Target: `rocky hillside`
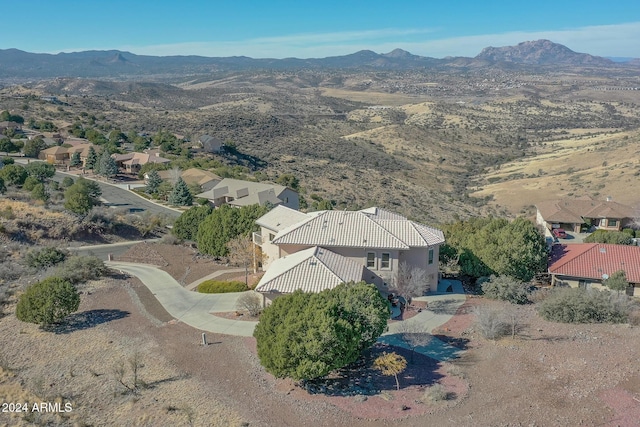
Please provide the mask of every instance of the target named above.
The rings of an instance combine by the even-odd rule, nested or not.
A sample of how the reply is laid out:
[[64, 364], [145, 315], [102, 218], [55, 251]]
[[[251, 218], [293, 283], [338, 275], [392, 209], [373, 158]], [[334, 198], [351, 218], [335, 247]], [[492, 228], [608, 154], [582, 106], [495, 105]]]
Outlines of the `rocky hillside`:
[[580, 66], [600, 66], [605, 67], [614, 65], [613, 61], [608, 59], [583, 53], [577, 53], [565, 46], [548, 40], [538, 40], [522, 42], [515, 46], [495, 47], [488, 47], [483, 49], [480, 54], [475, 57], [475, 59], [496, 62], [508, 62], [521, 64], [540, 65], [557, 65]]

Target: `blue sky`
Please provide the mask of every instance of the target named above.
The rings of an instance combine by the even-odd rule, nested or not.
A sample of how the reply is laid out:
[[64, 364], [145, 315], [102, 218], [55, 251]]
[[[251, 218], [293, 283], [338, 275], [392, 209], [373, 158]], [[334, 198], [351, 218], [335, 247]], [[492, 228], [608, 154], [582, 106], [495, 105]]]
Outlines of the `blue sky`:
[[268, 1], [218, 0], [201, 1], [73, 0], [26, 0], [21, 2], [19, 14], [13, 6], [11, 17], [5, 15], [0, 26], [0, 48], [17, 48], [25, 51], [54, 53], [96, 49], [100, 50], [115, 49], [150, 55], [250, 56], [255, 58], [322, 57], [347, 54], [366, 48], [382, 54], [399, 47], [419, 55], [436, 57], [455, 56], [475, 56], [483, 47], [512, 45], [522, 41], [545, 38], [563, 44], [576, 51], [605, 56], [640, 57], [640, 0], [554, 0], [519, 1], [465, 0], [399, 0], [393, 1], [327, 0], [305, 1], [272, 0]]

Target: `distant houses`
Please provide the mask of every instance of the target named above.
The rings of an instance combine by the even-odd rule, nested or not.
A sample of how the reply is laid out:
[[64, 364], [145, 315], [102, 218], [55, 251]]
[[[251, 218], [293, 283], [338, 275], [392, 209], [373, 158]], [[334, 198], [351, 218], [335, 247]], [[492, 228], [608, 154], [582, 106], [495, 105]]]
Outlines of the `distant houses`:
[[132, 174], [137, 174], [143, 166], [149, 163], [162, 164], [168, 163], [171, 161], [160, 156], [158, 151], [144, 152], [146, 153], [135, 152], [120, 154], [116, 154], [112, 155], [120, 169], [123, 169], [125, 173]]
[[612, 201], [609, 197], [607, 200], [601, 201], [586, 196], [581, 198], [553, 200], [541, 202], [536, 205], [537, 211], [536, 222], [549, 230], [560, 228], [578, 233], [585, 228], [594, 228], [612, 231], [619, 231], [632, 222], [634, 213], [631, 207]]
[[211, 204], [216, 207], [227, 205], [238, 207], [247, 206], [255, 204], [263, 205], [270, 204], [275, 206], [282, 205], [297, 210], [299, 207], [299, 197], [297, 192], [287, 187], [280, 185], [261, 182], [255, 182], [226, 178], [209, 190], [196, 195], [196, 197], [208, 199]]
[[202, 152], [212, 154], [218, 154], [222, 152], [224, 148], [224, 142], [218, 138], [206, 134], [198, 137], [198, 143], [195, 148], [200, 149]]
[[[160, 178], [164, 180], [176, 180], [180, 177], [189, 185], [197, 185], [206, 191], [216, 186], [222, 179], [221, 177], [211, 172], [204, 170], [195, 168], [191, 168], [183, 171], [176, 169], [157, 171]], [[148, 172], [145, 176], [145, 180], [148, 179]]]

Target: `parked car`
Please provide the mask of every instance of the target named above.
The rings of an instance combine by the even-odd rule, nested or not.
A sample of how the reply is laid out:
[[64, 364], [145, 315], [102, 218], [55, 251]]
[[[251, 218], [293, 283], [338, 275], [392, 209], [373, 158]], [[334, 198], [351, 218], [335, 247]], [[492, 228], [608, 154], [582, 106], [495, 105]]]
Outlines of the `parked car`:
[[551, 230], [554, 237], [564, 239], [568, 236], [567, 235], [564, 229], [560, 228], [559, 228]]

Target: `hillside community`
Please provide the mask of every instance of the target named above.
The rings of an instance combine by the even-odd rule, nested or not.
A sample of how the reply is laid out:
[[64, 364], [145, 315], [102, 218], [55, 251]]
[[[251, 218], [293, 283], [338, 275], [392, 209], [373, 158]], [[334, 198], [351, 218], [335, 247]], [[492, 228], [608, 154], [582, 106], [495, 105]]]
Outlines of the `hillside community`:
[[[367, 105], [358, 97], [370, 86], [358, 80], [349, 90], [330, 87], [323, 98], [331, 108], [304, 114], [304, 120], [338, 137], [336, 145], [322, 144], [292, 111], [267, 118], [240, 114], [234, 97], [221, 90], [222, 108], [231, 108], [247, 131], [238, 133], [231, 115], [182, 134], [168, 128], [118, 121], [97, 106], [127, 113], [135, 103], [105, 96], [67, 95], [30, 88], [0, 89], [0, 331], [0, 394], [4, 403], [0, 425], [265, 425], [381, 426], [456, 425], [635, 425], [640, 417], [640, 372], [631, 359], [640, 339], [640, 208], [617, 195], [638, 192], [638, 165], [624, 150], [637, 150], [638, 134], [630, 131], [632, 108], [621, 100], [616, 113], [590, 102], [580, 106], [584, 115], [602, 111], [617, 119], [615, 132], [600, 128], [571, 132], [534, 130], [531, 123], [510, 140], [509, 129], [491, 130], [475, 152], [450, 147], [485, 126], [474, 114], [501, 115], [464, 101], [448, 104]], [[289, 153], [268, 144], [295, 126], [302, 129], [296, 138], [311, 137]], [[565, 168], [573, 150], [596, 165], [592, 176], [586, 163], [572, 163], [580, 179], [565, 178], [552, 168]], [[602, 182], [619, 172], [607, 162], [630, 162], [618, 178], [629, 187], [611, 196]], [[398, 137], [431, 140], [446, 136], [452, 140], [429, 150], [400, 142]], [[525, 191], [524, 201], [510, 210], [500, 203]], [[470, 112], [466, 122], [452, 117], [458, 107]], [[168, 109], [152, 107], [148, 115], [170, 116]], [[251, 111], [267, 108], [257, 96]], [[46, 410], [33, 410], [33, 402], [46, 402]], [[447, 188], [441, 195], [425, 186]], [[390, 142], [377, 142], [387, 131]], [[190, 119], [177, 108], [187, 127]], [[384, 102], [406, 102], [389, 96]]]

